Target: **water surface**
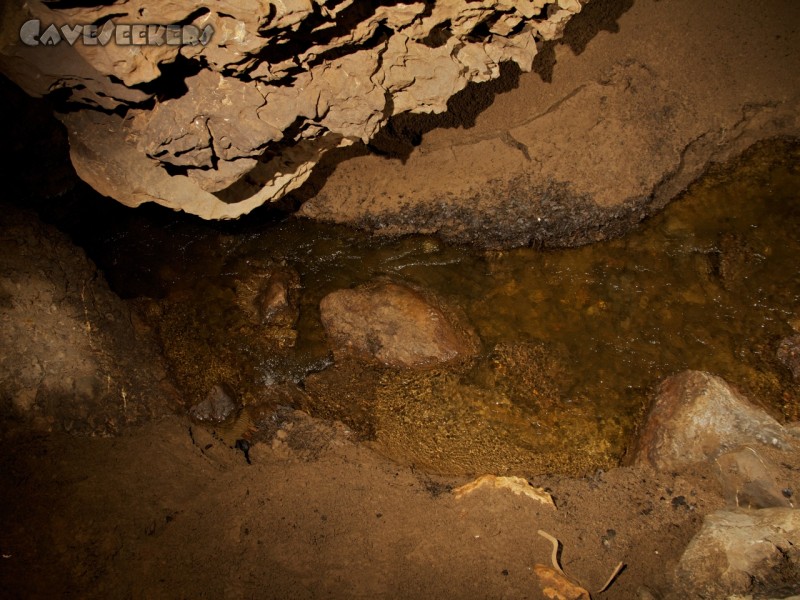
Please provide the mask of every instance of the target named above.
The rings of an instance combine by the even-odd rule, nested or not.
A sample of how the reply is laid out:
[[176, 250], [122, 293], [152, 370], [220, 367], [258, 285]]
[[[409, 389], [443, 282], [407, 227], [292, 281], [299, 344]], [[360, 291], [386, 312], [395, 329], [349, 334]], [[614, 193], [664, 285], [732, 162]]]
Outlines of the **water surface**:
[[[282, 382], [294, 382], [309, 393], [299, 402], [313, 414], [342, 420], [393, 458], [434, 470], [453, 472], [584, 472], [618, 463], [660, 380], [684, 369], [701, 369], [724, 377], [781, 420], [800, 420], [797, 387], [775, 357], [777, 344], [797, 327], [800, 311], [800, 150], [795, 144], [765, 143], [732, 165], [714, 170], [663, 211], [623, 238], [576, 249], [485, 252], [445, 245], [434, 237], [374, 238], [349, 228], [290, 219], [278, 224], [243, 226], [235, 230], [180, 221], [165, 226], [143, 223], [117, 236], [98, 259], [115, 288], [126, 297], [154, 298], [153, 320], [168, 323], [160, 329], [166, 350], [188, 390], [198, 395], [214, 378], [230, 380], [250, 405], [273, 398], [264, 390]], [[458, 370], [411, 373], [386, 370], [333, 369], [317, 306], [326, 293], [384, 276], [433, 290], [464, 312], [479, 334], [484, 351], [474, 363]], [[300, 311], [296, 339], [277, 348], [242, 312], [237, 301], [242, 283], [277, 265], [298, 272], [300, 283]]]

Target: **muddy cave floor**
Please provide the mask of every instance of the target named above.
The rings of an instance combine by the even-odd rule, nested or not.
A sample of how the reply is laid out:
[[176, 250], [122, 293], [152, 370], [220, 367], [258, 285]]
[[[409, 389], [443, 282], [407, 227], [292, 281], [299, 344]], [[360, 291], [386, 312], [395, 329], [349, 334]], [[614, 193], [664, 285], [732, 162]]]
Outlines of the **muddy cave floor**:
[[644, 585], [656, 597], [669, 590], [672, 569], [707, 513], [724, 506], [716, 478], [697, 473], [659, 475], [645, 468], [623, 467], [577, 479], [556, 476], [534, 477], [532, 483], [551, 491], [556, 509], [503, 490], [480, 490], [457, 500], [451, 492], [467, 478], [440, 478], [386, 460], [363, 443], [355, 443], [345, 427], [292, 412], [282, 416], [275, 437], [250, 448], [251, 461], [181, 416], [127, 430], [117, 438], [76, 438], [61, 434], [4, 441], [0, 485], [2, 512], [0, 579], [4, 597], [335, 598], [544, 598], [532, 570], [535, 563], [550, 564], [551, 546], [536, 533], [539, 528], [557, 537], [563, 544], [561, 559], [565, 572], [593, 591], [601, 587], [618, 561], [627, 566], [603, 598], [638, 598]]

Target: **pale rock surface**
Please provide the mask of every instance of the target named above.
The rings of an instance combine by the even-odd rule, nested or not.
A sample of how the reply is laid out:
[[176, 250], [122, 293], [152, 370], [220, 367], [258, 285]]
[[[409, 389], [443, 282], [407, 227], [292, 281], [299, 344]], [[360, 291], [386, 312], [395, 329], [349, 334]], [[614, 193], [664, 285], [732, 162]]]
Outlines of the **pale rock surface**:
[[693, 464], [713, 462], [721, 453], [743, 446], [751, 445], [790, 449], [792, 437], [781, 424], [754, 405], [721, 378], [701, 371], [685, 371], [667, 379], [662, 383], [639, 436], [635, 459], [637, 463], [651, 465], [661, 471], [676, 471]]
[[[447, 101], [469, 83], [498, 78], [501, 62], [512, 61], [525, 71], [531, 70], [538, 42], [556, 39], [586, 0], [527, 0], [523, 2], [447, 0], [399, 3], [384, 2], [227, 0], [215, 3], [120, 1], [99, 6], [62, 8], [39, 0], [17, 1], [4, 8], [0, 45], [0, 69], [32, 96], [44, 96], [57, 91], [84, 109], [62, 116], [70, 134], [72, 160], [80, 176], [99, 191], [131, 207], [150, 201], [212, 219], [237, 217], [266, 202], [277, 200], [303, 183], [323, 154], [330, 149], [370, 140], [392, 115], [406, 112], [431, 113], [447, 111]], [[213, 33], [205, 45], [138, 45], [65, 43], [47, 47], [27, 46], [19, 39], [22, 25], [31, 19], [40, 19], [43, 30], [51, 23], [64, 30], [83, 24], [182, 24]], [[253, 171], [261, 189], [245, 198], [214, 196]], [[94, 114], [94, 107], [115, 113]]]
[[768, 508], [755, 511], [718, 511], [707, 515], [700, 531], [692, 540], [681, 558], [675, 574], [675, 598], [726, 598], [736, 595], [746, 595], [751, 598], [782, 598], [800, 593], [800, 510], [786, 508]]
[[495, 490], [507, 489], [516, 495], [521, 495], [532, 499], [544, 505], [549, 506], [555, 509], [555, 505], [551, 495], [542, 488], [534, 486], [527, 480], [521, 477], [507, 476], [484, 475], [453, 490], [453, 495], [457, 500], [472, 494], [480, 489]]

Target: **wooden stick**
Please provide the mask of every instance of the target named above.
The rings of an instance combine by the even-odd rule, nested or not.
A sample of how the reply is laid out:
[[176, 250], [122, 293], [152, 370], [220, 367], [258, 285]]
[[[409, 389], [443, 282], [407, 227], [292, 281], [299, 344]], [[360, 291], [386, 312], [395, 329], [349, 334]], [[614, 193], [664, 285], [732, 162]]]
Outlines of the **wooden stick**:
[[566, 577], [566, 575], [562, 569], [558, 562], [558, 551], [560, 542], [554, 537], [548, 533], [542, 530], [538, 530], [538, 534], [543, 537], [550, 541], [553, 547], [551, 557], [551, 561], [554, 568], [559, 572]]
[[621, 561], [616, 567], [606, 582], [604, 586], [597, 591], [598, 594], [604, 592], [611, 586], [613, 582], [623, 569], [625, 565]]

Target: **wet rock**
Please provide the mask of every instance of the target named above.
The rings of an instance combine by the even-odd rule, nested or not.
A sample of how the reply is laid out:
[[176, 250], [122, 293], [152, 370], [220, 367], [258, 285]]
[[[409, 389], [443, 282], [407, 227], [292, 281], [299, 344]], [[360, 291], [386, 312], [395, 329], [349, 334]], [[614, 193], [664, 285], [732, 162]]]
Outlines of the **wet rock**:
[[236, 270], [241, 272], [243, 276], [238, 276], [235, 284], [238, 306], [256, 322], [273, 327], [294, 327], [299, 315], [299, 301], [300, 279], [296, 271], [288, 267], [270, 264], [260, 266], [239, 266]]
[[781, 471], [769, 458], [761, 454], [751, 447], [744, 447], [739, 449], [719, 455], [715, 462], [725, 498], [730, 506], [754, 509], [777, 507], [793, 507], [790, 497], [785, 494], [787, 487]]
[[783, 598], [800, 592], [800, 511], [787, 508], [768, 508], [750, 512], [717, 511], [706, 517], [701, 530], [690, 543], [680, 560], [675, 575], [676, 598], [727, 598], [733, 595], [748, 595], [753, 598]]
[[527, 342], [502, 342], [497, 344], [484, 360], [480, 361], [472, 371], [471, 377], [474, 382], [482, 387], [500, 392], [515, 404], [536, 409], [552, 409], [560, 405], [561, 399], [559, 384], [564, 378], [565, 372], [566, 352], [561, 349], [539, 343]]
[[224, 383], [215, 385], [209, 392], [205, 399], [190, 408], [189, 412], [190, 416], [198, 421], [220, 423], [228, 419], [237, 409], [237, 404], [234, 399], [234, 393], [230, 387]]
[[465, 323], [444, 309], [436, 299], [428, 299], [420, 292], [396, 283], [380, 282], [353, 289], [336, 291], [323, 298], [320, 306], [322, 323], [334, 347], [335, 354], [356, 356], [365, 359], [374, 360], [389, 366], [404, 367], [427, 367], [470, 357], [476, 352], [478, 344], [474, 331]]
[[693, 463], [706, 463], [713, 460], [722, 453], [740, 446], [762, 444], [788, 449], [790, 436], [778, 422], [750, 402], [720, 378], [701, 371], [685, 371], [667, 379], [662, 383], [639, 438], [634, 460], [639, 463], [648, 463], [662, 471], [676, 470]]
[[4, 206], [0, 212], [0, 344], [0, 419], [3, 431], [17, 424], [42, 431], [60, 430], [84, 434], [108, 435], [117, 432], [122, 425], [138, 423], [173, 412], [179, 405], [177, 393], [168, 380], [161, 354], [150, 331], [128, 305], [112, 292], [97, 269], [65, 235], [41, 222], [32, 214]]
[[782, 340], [779, 345], [777, 353], [778, 358], [792, 373], [794, 380], [800, 382], [800, 334], [796, 334]]
[[727, 289], [732, 290], [737, 285], [742, 285], [757, 266], [763, 259], [760, 254], [747, 244], [738, 234], [727, 232], [720, 235], [715, 250], [708, 255], [711, 260], [712, 273], [723, 285]]
[[376, 391], [380, 383], [381, 375], [379, 366], [359, 363], [355, 361], [347, 361], [308, 375], [304, 381], [304, 389], [308, 396], [297, 401], [296, 406], [321, 418], [341, 421], [354, 431], [359, 438], [374, 441], [376, 434], [376, 421], [374, 413], [376, 402]]

